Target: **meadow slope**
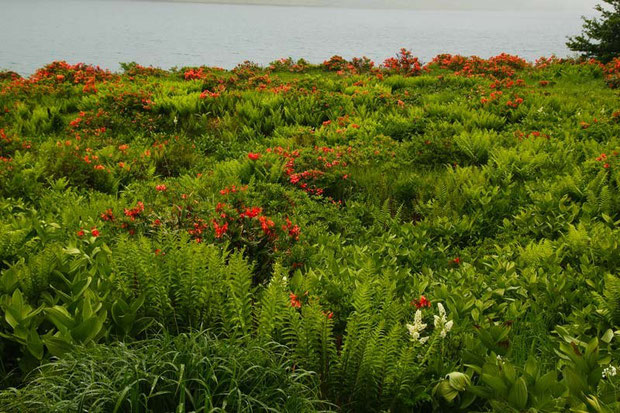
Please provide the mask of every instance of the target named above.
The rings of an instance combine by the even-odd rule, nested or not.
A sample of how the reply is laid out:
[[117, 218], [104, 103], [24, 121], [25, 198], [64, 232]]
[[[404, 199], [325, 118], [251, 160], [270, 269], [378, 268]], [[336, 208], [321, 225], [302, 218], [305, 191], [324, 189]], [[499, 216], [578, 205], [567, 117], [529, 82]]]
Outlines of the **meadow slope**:
[[505, 54], [485, 60], [443, 54], [425, 66], [405, 50], [378, 66], [364, 58], [347, 61], [336, 56], [318, 66], [283, 58], [264, 68], [247, 62], [230, 71], [202, 66], [169, 71], [127, 63], [120, 74], [83, 64], [51, 63], [28, 78], [0, 71], [0, 411], [130, 411], [384, 411], [569, 411], [611, 412], [620, 410], [618, 379], [620, 304], [620, 59], [608, 64], [550, 58], [531, 63]]

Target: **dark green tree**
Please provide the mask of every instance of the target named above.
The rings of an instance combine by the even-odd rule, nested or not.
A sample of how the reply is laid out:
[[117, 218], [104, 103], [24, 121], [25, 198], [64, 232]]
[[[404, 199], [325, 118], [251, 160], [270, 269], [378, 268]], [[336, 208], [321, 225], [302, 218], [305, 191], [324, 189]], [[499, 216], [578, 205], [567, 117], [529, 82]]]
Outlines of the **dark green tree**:
[[606, 7], [600, 4], [594, 8], [601, 13], [600, 18], [591, 18], [582, 17], [584, 22], [582, 35], [571, 37], [567, 43], [567, 47], [573, 51], [581, 52], [583, 57], [595, 58], [600, 60], [605, 63], [620, 55], [620, 0], [602, 0], [612, 7]]

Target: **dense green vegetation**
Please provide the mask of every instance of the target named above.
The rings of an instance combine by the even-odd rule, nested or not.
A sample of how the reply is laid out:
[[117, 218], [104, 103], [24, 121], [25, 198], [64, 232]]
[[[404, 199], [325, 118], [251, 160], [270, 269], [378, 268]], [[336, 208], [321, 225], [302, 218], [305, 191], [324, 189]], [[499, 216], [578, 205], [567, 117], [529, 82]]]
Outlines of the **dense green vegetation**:
[[26, 79], [8, 71], [0, 74], [0, 410], [13, 412], [326, 411], [459, 411], [614, 412], [620, 408], [618, 365], [620, 325], [620, 138], [619, 59], [610, 63], [541, 59], [534, 64], [504, 54], [487, 60], [443, 55], [424, 66], [405, 49], [378, 68], [366, 58], [347, 61], [336, 56], [319, 66], [283, 58], [264, 69], [247, 62], [230, 71], [205, 67], [166, 71], [127, 63], [119, 75], [82, 64], [51, 63]]

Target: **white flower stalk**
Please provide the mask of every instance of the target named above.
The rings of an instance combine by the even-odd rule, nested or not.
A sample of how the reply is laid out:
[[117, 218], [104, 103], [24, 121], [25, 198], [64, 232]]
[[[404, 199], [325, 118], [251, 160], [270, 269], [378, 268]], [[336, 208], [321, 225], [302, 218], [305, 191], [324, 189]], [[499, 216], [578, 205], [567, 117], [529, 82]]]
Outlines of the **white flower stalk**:
[[604, 379], [610, 377], [612, 377], [617, 375], [617, 370], [614, 366], [610, 365], [602, 371], [602, 378]]
[[407, 328], [411, 336], [412, 340], [417, 341], [421, 344], [424, 344], [428, 339], [428, 337], [420, 337], [420, 334], [428, 325], [422, 322], [422, 312], [418, 309], [415, 314], [414, 320], [413, 324], [406, 324], [406, 328]]
[[435, 329], [440, 330], [440, 337], [445, 338], [447, 334], [451, 329], [453, 325], [453, 320], [448, 321], [447, 318], [445, 309], [441, 303], [437, 303], [439, 315], [434, 315], [434, 325]]

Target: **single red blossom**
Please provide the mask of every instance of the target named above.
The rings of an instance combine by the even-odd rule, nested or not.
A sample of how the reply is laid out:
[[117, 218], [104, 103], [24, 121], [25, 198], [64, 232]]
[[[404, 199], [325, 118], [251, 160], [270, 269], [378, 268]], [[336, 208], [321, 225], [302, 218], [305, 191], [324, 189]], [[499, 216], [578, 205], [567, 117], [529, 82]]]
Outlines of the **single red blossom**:
[[606, 163], [602, 166], [606, 169], [608, 169], [610, 166], [610, 164], [608, 163]]
[[429, 307], [430, 309], [431, 304], [429, 300], [423, 295], [421, 295], [420, 298], [411, 302], [412, 305], [416, 305], [414, 306], [419, 309], [425, 307]]
[[254, 153], [250, 152], [249, 154], [248, 152], [248, 158], [251, 160], [255, 161], [259, 159], [260, 159], [261, 155], [260, 153]]
[[91, 228], [91, 235], [94, 237], [98, 237], [100, 235], [100, 231], [95, 227]]
[[461, 262], [461, 261], [460, 257], [455, 257], [455, 258], [451, 260], [451, 263], [455, 265], [459, 265]]
[[161, 185], [156, 185], [155, 189], [157, 190], [155, 191], [163, 192], [167, 190], [167, 186], [164, 184], [159, 184]]
[[302, 303], [301, 302], [297, 296], [293, 293], [292, 292], [289, 294], [291, 306], [295, 308], [301, 308]]
[[77, 232], [77, 236], [79, 237], [83, 237], [85, 234], [84, 230], [80, 230]]

